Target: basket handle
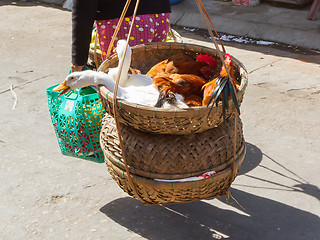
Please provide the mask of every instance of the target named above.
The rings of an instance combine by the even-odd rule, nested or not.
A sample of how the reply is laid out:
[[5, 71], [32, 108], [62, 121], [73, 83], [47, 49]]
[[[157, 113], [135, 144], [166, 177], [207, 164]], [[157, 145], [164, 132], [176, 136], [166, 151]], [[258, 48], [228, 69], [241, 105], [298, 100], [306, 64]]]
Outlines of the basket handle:
[[[217, 50], [222, 63], [228, 75], [229, 79], [232, 79], [229, 71], [224, 61], [224, 58], [216, 41], [213, 34], [208, 22], [209, 21], [214, 30], [218, 37], [222, 46], [224, 52], [226, 51], [225, 50], [220, 38], [217, 33], [214, 27], [212, 22], [209, 17], [205, 8], [201, 0], [195, 0], [202, 17], [205, 23], [210, 36]], [[235, 169], [236, 153], [237, 130], [237, 124], [239, 116], [239, 114], [236, 110], [235, 116], [234, 133], [233, 154], [233, 160], [231, 172], [230, 182], [229, 189], [235, 177], [234, 174]], [[236, 92], [235, 86], [233, 82], [234, 81], [230, 81], [233, 88], [234, 92]], [[206, 14], [207, 20], [205, 17]]]
[[[116, 94], [118, 89], [119, 81], [124, 62], [124, 60], [128, 45], [132, 30], [137, 11], [140, 1], [141, 0], [137, 0], [136, 3], [130, 28], [128, 34], [127, 40], [123, 55], [121, 60], [119, 63], [119, 67], [120, 71], [118, 71], [118, 72], [114, 89], [113, 105], [114, 113], [114, 117], [117, 131], [121, 150], [122, 150], [122, 155], [129, 184], [133, 192], [133, 195], [139, 199], [143, 204], [147, 204], [147, 202], [139, 195], [135, 184], [134, 183], [130, 174], [130, 170], [129, 169], [124, 151], [124, 147], [123, 140], [121, 133], [120, 125], [119, 120], [119, 114], [117, 104], [117, 99]], [[109, 47], [107, 55], [110, 54], [112, 46], [114, 42], [116, 36], [120, 28], [120, 26], [123, 20], [126, 13], [131, 0], [127, 0], [126, 4], [118, 23], [117, 26], [116, 30], [109, 45]]]
[[[108, 49], [106, 56], [106, 58], [109, 58], [111, 53], [112, 47], [114, 45], [115, 39], [120, 29], [120, 27], [127, 12], [129, 6], [131, 2], [131, 0], [127, 0], [127, 1], [125, 5], [121, 15], [117, 24], [116, 28], [114, 32], [111, 40], [109, 44]], [[129, 38], [131, 34], [131, 27], [128, 35], [127, 42], [128, 43], [129, 39]], [[134, 19], [136, 15], [136, 12], [134, 14], [134, 18], [133, 18], [131, 26], [132, 24], [133, 26]], [[136, 2], [136, 8], [138, 7], [139, 3], [140, 0]], [[127, 44], [126, 46], [126, 50], [128, 45], [128, 44]], [[134, 10], [136, 11], [136, 9]], [[121, 68], [122, 70], [122, 67]]]
[[[206, 26], [213, 43], [214, 43], [216, 49], [223, 65], [225, 68], [229, 78], [231, 79], [231, 76], [224, 61], [224, 56], [223, 56], [217, 43], [212, 32], [212, 31], [206, 18], [207, 17], [213, 28], [215, 29], [212, 22], [209, 17], [201, 0], [195, 0], [196, 3], [198, 7], [199, 11], [200, 12], [204, 22]], [[221, 42], [220, 36], [219, 38], [220, 42]], [[225, 52], [224, 46], [223, 48], [224, 52]], [[215, 32], [217, 33], [216, 30]], [[206, 14], [206, 17], [205, 16]]]
[[[120, 27], [123, 21], [125, 15], [130, 4], [131, 0], [127, 0], [126, 4], [125, 5], [121, 15], [118, 22], [115, 30], [113, 34], [110, 42], [108, 48], [106, 56], [106, 58], [109, 58], [111, 53], [112, 47], [114, 43], [116, 37], [120, 29]], [[95, 36], [94, 54], [94, 58], [96, 69], [100, 68], [99, 67], [97, 56], [97, 32], [99, 31], [96, 31]]]
[[[199, 3], [196, 1], [198, 8], [199, 8], [199, 5], [203, 11], [203, 12], [199, 9], [199, 10], [201, 14], [203, 19], [205, 18], [204, 15], [204, 13], [210, 23], [216, 35], [219, 40], [221, 46], [224, 53], [226, 53], [226, 51], [224, 45], [221, 40], [221, 39], [214, 26], [213, 23], [210, 18], [201, 0], [199, 0]], [[210, 31], [210, 27], [207, 26], [209, 33]], [[215, 38], [211, 36], [212, 40], [213, 39]], [[218, 48], [217, 49], [219, 52]]]
[[[76, 90], [73, 90], [73, 92], [70, 91], [70, 94], [66, 95], [65, 94], [65, 99], [74, 100], [78, 99], [80, 94], [81, 88], [80, 88]], [[70, 97], [73, 96], [75, 97]], [[74, 96], [73, 94], [74, 92]]]
[[95, 33], [95, 37], [94, 52], [94, 59], [96, 67], [97, 70], [99, 67], [97, 55], [97, 36], [98, 38], [97, 29]]

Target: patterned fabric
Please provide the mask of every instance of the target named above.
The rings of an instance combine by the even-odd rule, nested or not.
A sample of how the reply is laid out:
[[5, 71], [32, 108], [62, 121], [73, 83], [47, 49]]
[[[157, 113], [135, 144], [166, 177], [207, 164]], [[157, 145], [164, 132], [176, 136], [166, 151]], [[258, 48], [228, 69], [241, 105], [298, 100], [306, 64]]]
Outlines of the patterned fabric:
[[[158, 14], [152, 14], [140, 15], [136, 16], [130, 38], [129, 43], [130, 46], [151, 42], [162, 42], [166, 41], [170, 25], [170, 13], [162, 13]], [[98, 34], [98, 38], [103, 60], [107, 59], [106, 58], [106, 53], [108, 49], [112, 36], [116, 28], [119, 18], [115, 19], [107, 20], [102, 20], [96, 21], [97, 30]], [[117, 36], [115, 40], [115, 46], [118, 39], [127, 39], [128, 34], [132, 21], [132, 17], [126, 17], [123, 21]]]

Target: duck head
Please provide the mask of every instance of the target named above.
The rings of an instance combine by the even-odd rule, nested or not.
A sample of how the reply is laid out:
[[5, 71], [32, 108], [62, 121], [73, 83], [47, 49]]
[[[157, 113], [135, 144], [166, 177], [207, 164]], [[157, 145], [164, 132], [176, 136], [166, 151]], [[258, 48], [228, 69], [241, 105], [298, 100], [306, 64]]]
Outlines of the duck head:
[[73, 90], [79, 88], [83, 88], [91, 85], [95, 85], [96, 72], [89, 70], [85, 70], [87, 71], [78, 72], [74, 72], [69, 74], [64, 81], [54, 88], [55, 89], [52, 90], [57, 92], [62, 91], [58, 96], [59, 96], [66, 93], [71, 90]]
[[[114, 80], [107, 74], [99, 71], [85, 70], [86, 71], [76, 72], [70, 73], [63, 82], [54, 88], [55, 89], [52, 90], [57, 92], [61, 91], [61, 93], [57, 96], [59, 96], [68, 92], [68, 91], [80, 88], [84, 88], [90, 86], [96, 86], [102, 85], [104, 86], [111, 91], [113, 91], [115, 84]], [[122, 97], [124, 90], [122, 90], [119, 85], [119, 88], [117, 94], [118, 97]]]

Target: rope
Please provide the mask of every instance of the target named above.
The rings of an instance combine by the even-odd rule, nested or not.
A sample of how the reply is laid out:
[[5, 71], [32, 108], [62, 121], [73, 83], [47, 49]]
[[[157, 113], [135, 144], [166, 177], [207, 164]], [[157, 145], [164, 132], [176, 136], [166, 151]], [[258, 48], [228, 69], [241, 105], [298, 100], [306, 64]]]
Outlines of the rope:
[[[127, 11], [130, 4], [131, 0], [127, 0], [126, 4], [125, 5], [121, 15], [119, 19], [118, 23], [114, 32], [112, 38], [108, 47], [107, 53], [106, 56], [107, 60], [109, 58], [111, 53], [112, 47], [114, 44], [115, 39], [120, 29], [120, 27], [123, 21], [125, 15]], [[94, 51], [94, 57], [96, 68], [97, 70], [99, 67], [97, 57], [97, 50], [96, 52], [97, 46], [97, 30], [96, 32], [95, 40]]]
[[[114, 111], [114, 117], [117, 131], [120, 145], [122, 152], [122, 156], [124, 161], [125, 169], [127, 176], [129, 184], [133, 192], [133, 195], [139, 199], [142, 203], [146, 204], [146, 203], [140, 196], [137, 191], [136, 186], [133, 182], [130, 173], [125, 154], [124, 149], [123, 139], [121, 133], [119, 119], [119, 114], [117, 106], [117, 93], [122, 67], [123, 69], [124, 60], [128, 45], [132, 30], [134, 21], [138, 7], [140, 0], [137, 0], [134, 11], [131, 25], [128, 34], [127, 41], [122, 58], [119, 64], [119, 68], [120, 70], [117, 75], [116, 79], [116, 83], [114, 89], [113, 107]], [[121, 28], [119, 23], [122, 22], [128, 7], [131, 0], [127, 0], [127, 3], [118, 23], [117, 27]], [[114, 33], [113, 38], [113, 39], [110, 43], [108, 52], [112, 50], [110, 46], [112, 46], [115, 38], [115, 34]], [[115, 31], [115, 33], [117, 32], [119, 31]]]
[[236, 154], [236, 150], [237, 134], [237, 128], [238, 118], [239, 116], [237, 112], [235, 115], [234, 133], [234, 138], [233, 142], [234, 140], [233, 147], [233, 159], [231, 172], [230, 187], [232, 183], [235, 178], [235, 173], [234, 175], [235, 168]]
[[[110, 43], [108, 49], [107, 53], [106, 58], [109, 58], [111, 53], [112, 47], [114, 44], [115, 39], [120, 29], [120, 27], [127, 12], [129, 6], [131, 2], [131, 0], [127, 0], [126, 4], [125, 4], [124, 8], [120, 17], [115, 31], [113, 35]], [[127, 42], [128, 42], [130, 34], [131, 34], [131, 28], [129, 32]], [[136, 7], [137, 5], [140, 0], [137, 0]], [[136, 13], [134, 13], [134, 17], [135, 18]], [[134, 21], [134, 19], [133, 19], [132, 24]]]
[[97, 38], [98, 36], [97, 31], [96, 29], [95, 37], [94, 52], [94, 59], [96, 68], [97, 70], [99, 66], [97, 56]]
[[[206, 16], [212, 25], [214, 30], [215, 29], [209, 17], [201, 0], [195, 0], [202, 17], [205, 23], [209, 33], [218, 53], [224, 67], [228, 75], [229, 79], [232, 79], [229, 71], [224, 61], [224, 58], [221, 52], [215, 39], [211, 29], [205, 16], [206, 14]], [[230, 187], [235, 177], [234, 174], [235, 169], [236, 153], [237, 132], [237, 125], [239, 114], [236, 110], [235, 116], [234, 133], [233, 153], [233, 160], [231, 172], [230, 183]], [[236, 93], [235, 87], [233, 81], [230, 81], [234, 91]], [[220, 43], [221, 41], [219, 37]]]
[[[204, 13], [208, 19], [212, 27], [216, 34], [216, 35], [218, 38], [224, 53], [226, 53], [226, 51], [222, 42], [219, 35], [216, 30], [213, 24], [213, 23], [210, 18], [204, 6], [201, 1], [201, 0], [199, 2], [199, 3], [201, 7], [204, 12]], [[200, 12], [202, 15], [202, 17], [204, 17], [202, 12], [200, 10]]]
[[218, 53], [224, 67], [225, 68], [229, 78], [231, 79], [231, 76], [224, 61], [224, 57], [221, 52], [219, 47], [215, 39], [211, 29], [209, 25], [207, 20], [204, 15], [204, 7], [201, 1], [202, 0], [195, 0], [202, 17], [204, 22], [205, 22], [207, 29], [212, 40]]
[[237, 204], [239, 206], [244, 210], [246, 210], [232, 195], [230, 191], [229, 191], [227, 195], [226, 201], [229, 205], [230, 204], [229, 201], [230, 196]]

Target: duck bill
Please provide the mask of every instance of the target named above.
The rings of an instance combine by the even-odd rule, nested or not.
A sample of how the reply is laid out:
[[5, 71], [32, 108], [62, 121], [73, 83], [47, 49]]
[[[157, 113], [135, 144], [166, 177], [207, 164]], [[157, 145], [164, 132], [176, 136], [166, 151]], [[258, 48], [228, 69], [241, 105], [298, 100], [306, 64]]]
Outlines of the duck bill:
[[63, 82], [53, 89], [53, 91], [57, 92], [61, 91], [58, 96], [60, 96], [66, 93], [72, 89], [70, 87], [66, 85], [66, 80], [64, 81]]

